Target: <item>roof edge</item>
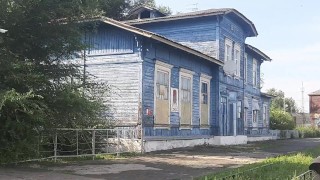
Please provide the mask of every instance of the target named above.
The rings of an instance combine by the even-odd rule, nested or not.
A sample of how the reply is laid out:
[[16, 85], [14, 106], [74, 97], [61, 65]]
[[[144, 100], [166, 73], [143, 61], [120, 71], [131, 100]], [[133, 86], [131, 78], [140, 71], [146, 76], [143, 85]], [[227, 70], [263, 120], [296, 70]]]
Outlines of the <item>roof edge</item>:
[[250, 49], [250, 50], [254, 51], [254, 52], [264, 58], [262, 59], [265, 61], [270, 61], [271, 63], [272, 59], [260, 50], [257, 48], [251, 45], [247, 44], [245, 44], [246, 48]]
[[149, 38], [159, 41], [168, 45], [176, 48], [194, 55], [207, 60], [221, 66], [223, 66], [224, 63], [221, 61], [217, 59], [202, 53], [189, 47], [183, 45], [179, 43], [175, 42], [157, 34], [141, 29], [123, 23], [106, 17], [102, 17], [101, 19], [100, 17], [100, 21], [114, 26], [120, 28], [134, 33]]

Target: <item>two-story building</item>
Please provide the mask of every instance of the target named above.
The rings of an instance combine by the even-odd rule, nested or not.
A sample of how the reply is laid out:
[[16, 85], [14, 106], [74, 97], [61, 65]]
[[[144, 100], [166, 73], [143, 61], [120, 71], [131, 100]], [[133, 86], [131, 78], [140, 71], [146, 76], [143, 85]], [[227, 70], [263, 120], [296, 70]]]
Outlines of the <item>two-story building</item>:
[[216, 9], [166, 16], [152, 8], [138, 7], [131, 12], [131, 17], [138, 18], [121, 22], [106, 18], [99, 19], [99, 26], [96, 31], [85, 35], [85, 39], [91, 47], [86, 51], [87, 70], [101, 81], [108, 83], [112, 88], [110, 96], [106, 98], [114, 110], [113, 115], [118, 125], [136, 126], [141, 128], [143, 142], [142, 147], [145, 151], [149, 151], [204, 144], [238, 144], [247, 142], [247, 134], [267, 134], [269, 127], [269, 114], [270, 96], [260, 92], [260, 66], [265, 61], [272, 61], [269, 57], [256, 48], [245, 43], [246, 38], [257, 36], [257, 32], [253, 23], [242, 14], [234, 9]]
[[314, 127], [320, 127], [320, 90], [318, 90], [309, 94], [309, 109], [311, 124]]

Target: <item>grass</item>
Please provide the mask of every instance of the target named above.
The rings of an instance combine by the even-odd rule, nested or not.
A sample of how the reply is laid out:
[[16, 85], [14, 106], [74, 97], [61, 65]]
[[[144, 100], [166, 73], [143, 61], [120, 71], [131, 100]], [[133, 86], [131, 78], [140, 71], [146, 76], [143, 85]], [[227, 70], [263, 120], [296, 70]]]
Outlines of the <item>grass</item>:
[[[298, 175], [303, 173], [308, 170], [309, 165], [312, 163], [313, 159], [320, 155], [320, 146], [313, 149], [306, 150], [306, 151], [294, 154], [280, 156], [272, 158], [269, 158], [259, 163], [249, 164], [236, 169], [228, 170], [205, 176], [198, 178], [201, 180], [218, 180], [223, 178], [227, 179], [248, 180], [290, 180]], [[224, 178], [228, 176], [229, 178]]]

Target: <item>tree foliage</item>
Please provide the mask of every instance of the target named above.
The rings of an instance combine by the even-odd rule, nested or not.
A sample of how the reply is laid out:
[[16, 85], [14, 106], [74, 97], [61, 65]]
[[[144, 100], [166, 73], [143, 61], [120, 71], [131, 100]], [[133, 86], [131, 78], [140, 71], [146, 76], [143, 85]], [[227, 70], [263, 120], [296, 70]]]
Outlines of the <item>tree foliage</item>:
[[86, 46], [81, 40], [81, 34], [87, 28], [78, 22], [84, 18], [91, 18], [102, 14], [97, 0], [0, 0], [0, 27], [8, 30], [7, 34], [0, 34], [2, 41], [0, 45], [0, 142], [0, 159], [5, 156], [12, 160], [21, 158], [19, 154], [34, 154], [34, 136], [43, 130], [63, 127], [76, 128], [104, 126], [106, 122], [108, 109], [102, 102], [98, 94], [91, 92], [104, 92], [107, 86], [95, 83], [91, 78], [84, 75], [81, 68], [67, 59], [72, 59], [75, 52], [81, 52]]
[[[292, 97], [285, 97], [285, 93], [283, 91], [273, 88], [268, 90], [267, 89], [267, 93], [272, 95], [276, 97], [272, 98], [271, 107], [273, 109], [285, 109], [286, 112], [293, 113], [299, 112], [295, 101]], [[285, 108], [284, 107], [285, 105]]]
[[270, 116], [270, 127], [271, 129], [284, 130], [293, 130], [295, 127], [295, 123], [292, 116], [290, 114], [279, 109], [271, 109]]

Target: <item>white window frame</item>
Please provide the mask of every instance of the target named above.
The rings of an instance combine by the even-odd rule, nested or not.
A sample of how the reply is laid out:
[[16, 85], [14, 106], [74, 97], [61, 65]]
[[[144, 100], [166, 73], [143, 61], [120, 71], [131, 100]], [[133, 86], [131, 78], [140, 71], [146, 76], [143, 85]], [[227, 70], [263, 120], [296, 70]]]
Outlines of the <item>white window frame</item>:
[[252, 79], [253, 83], [252, 83], [254, 87], [258, 87], [258, 71], [257, 73], [258, 69], [258, 66], [257, 61], [254, 57], [253, 60], [253, 64]]
[[[225, 59], [224, 57], [225, 62], [227, 61], [231, 61], [232, 59], [232, 55], [233, 43], [230, 39], [226, 38], [225, 39], [225, 57], [224, 55]], [[228, 47], [227, 49], [228, 45], [230, 47], [230, 51], [228, 55]]]
[[200, 121], [200, 128], [203, 129], [201, 126], [202, 125], [201, 120], [201, 102], [202, 94], [201, 90], [202, 86], [202, 83], [207, 83], [207, 89], [208, 87], [207, 91], [208, 97], [207, 96], [208, 100], [208, 127], [206, 128], [205, 129], [207, 129], [209, 128], [210, 124], [210, 107], [211, 103], [210, 101], [211, 95], [210, 97], [211, 90], [210, 92], [211, 87], [211, 83], [210, 83], [212, 78], [211, 76], [204, 74], [201, 73], [200, 79], [199, 92], [199, 110], [200, 114], [199, 112], [200, 119], [199, 117]]
[[[240, 72], [241, 56], [241, 49], [240, 45], [236, 43], [234, 46], [234, 59], [236, 66], [236, 70], [235, 75], [239, 77], [240, 77]], [[238, 52], [238, 57], [237, 54], [237, 50]]]
[[247, 72], [248, 68], [247, 70], [248, 62], [248, 55], [249, 54], [245, 53], [244, 58], [244, 82], [247, 83]]
[[[252, 109], [252, 123], [253, 127], [257, 127], [258, 126], [259, 114], [259, 110], [253, 109], [253, 106]], [[255, 103], [253, 102], [258, 103], [258, 100], [254, 99], [252, 100], [252, 104], [253, 104]], [[256, 119], [254, 116], [254, 112], [256, 112]], [[255, 122], [254, 120], [255, 118]]]
[[268, 115], [267, 111], [268, 113], [268, 108], [267, 104], [264, 103], [263, 106], [263, 123], [265, 127], [268, 127], [269, 126], [268, 119]]
[[[178, 129], [192, 129], [193, 122], [193, 75], [196, 74], [192, 71], [182, 68], [181, 67], [179, 74], [179, 120], [180, 128]], [[191, 86], [190, 93], [191, 112], [190, 127], [181, 127], [181, 119], [182, 97], [182, 93], [181, 89], [182, 85], [182, 77], [190, 78], [191, 82], [190, 81]]]
[[158, 60], [157, 59], [155, 63], [154, 80], [154, 113], [153, 113], [156, 118], [157, 118], [156, 109], [157, 109], [156, 104], [156, 98], [157, 88], [156, 90], [157, 84], [156, 86], [157, 80], [157, 72], [160, 71], [166, 72], [170, 74], [168, 76], [169, 82], [168, 89], [168, 101], [169, 103], [168, 108], [169, 112], [168, 123], [168, 127], [153, 127], [158, 129], [165, 128], [169, 128], [170, 122], [170, 118], [171, 100], [171, 70], [173, 66], [173, 65], [168, 64]]

